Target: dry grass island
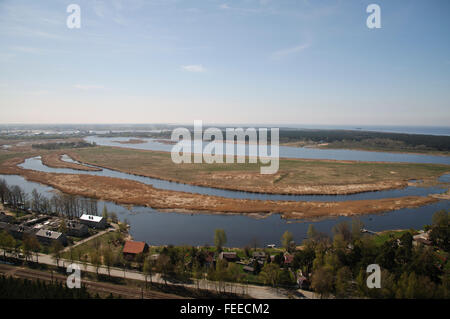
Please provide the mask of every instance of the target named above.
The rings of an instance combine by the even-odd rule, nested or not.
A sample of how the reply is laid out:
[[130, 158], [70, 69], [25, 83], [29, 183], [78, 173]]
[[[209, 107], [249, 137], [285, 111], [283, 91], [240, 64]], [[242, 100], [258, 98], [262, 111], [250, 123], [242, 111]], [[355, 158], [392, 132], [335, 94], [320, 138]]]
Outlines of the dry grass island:
[[450, 166], [446, 165], [406, 163], [387, 163], [348, 161], [291, 159], [281, 158], [279, 172], [274, 175], [260, 175], [259, 164], [174, 164], [171, 159], [170, 153], [164, 152], [129, 149], [117, 147], [98, 147], [86, 149], [72, 149], [65, 153], [80, 162], [133, 174], [194, 185], [225, 189], [261, 193], [311, 195], [341, 195], [400, 188], [407, 186], [410, 180], [421, 180], [423, 185], [436, 184], [437, 178], [443, 174], [450, 172]]
[[23, 176], [28, 180], [51, 186], [65, 193], [100, 199], [127, 205], [142, 205], [165, 211], [172, 211], [192, 213], [247, 214], [264, 217], [272, 213], [278, 213], [288, 219], [311, 219], [327, 217], [372, 214], [404, 208], [423, 206], [440, 200], [432, 196], [413, 196], [372, 200], [363, 200], [339, 202], [308, 202], [253, 200], [235, 199], [158, 189], [138, 182], [108, 177], [74, 174], [46, 173], [23, 169], [17, 166], [29, 157], [40, 155], [47, 166], [91, 171], [92, 167], [61, 161], [61, 155], [66, 154], [81, 162], [138, 175], [191, 184], [220, 188], [265, 193], [294, 194], [345, 194], [405, 187], [411, 179], [422, 180], [425, 185], [437, 184], [437, 177], [450, 171], [448, 165], [395, 163], [376, 163], [341, 161], [281, 159], [279, 173], [275, 175], [259, 175], [259, 165], [251, 164], [213, 164], [209, 165], [189, 164], [177, 165], [172, 163], [169, 153], [128, 149], [113, 147], [91, 147], [83, 148], [56, 150], [44, 150], [22, 149], [18, 152], [11, 150], [0, 152], [0, 174], [15, 174]]

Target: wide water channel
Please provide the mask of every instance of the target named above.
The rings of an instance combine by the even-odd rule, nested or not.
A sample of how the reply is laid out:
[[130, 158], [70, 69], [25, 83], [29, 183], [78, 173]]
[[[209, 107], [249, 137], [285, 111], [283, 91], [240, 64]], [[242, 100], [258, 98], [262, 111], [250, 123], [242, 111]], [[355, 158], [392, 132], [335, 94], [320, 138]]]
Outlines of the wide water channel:
[[[109, 202], [99, 201], [98, 206], [100, 212], [104, 205], [111, 211], [116, 212], [121, 220], [126, 218], [131, 224], [131, 234], [135, 240], [142, 240], [152, 245], [172, 244], [177, 245], [185, 244], [190, 245], [196, 245], [213, 244], [213, 235], [216, 228], [224, 228], [228, 238], [227, 246], [242, 246], [256, 242], [261, 246], [269, 244], [280, 244], [280, 238], [284, 231], [288, 230], [292, 232], [296, 241], [301, 242], [306, 236], [307, 229], [309, 224], [314, 224], [319, 231], [330, 233], [333, 226], [339, 222], [352, 220], [347, 217], [331, 218], [315, 221], [287, 221], [274, 214], [262, 219], [258, 219], [243, 215], [229, 215], [187, 214], [162, 212], [146, 207], [126, 207]], [[105, 169], [98, 172], [92, 172], [67, 169], [55, 169], [43, 165], [40, 158], [29, 158], [20, 166], [25, 169], [32, 169], [40, 171], [74, 174], [87, 174], [116, 177], [135, 180], [159, 188], [235, 198], [319, 201], [334, 201], [382, 198], [442, 193], [444, 189], [437, 187], [424, 188], [420, 187], [409, 187], [398, 190], [372, 192], [342, 196], [301, 196], [258, 194], [243, 192], [237, 192], [175, 183], [148, 178]], [[366, 228], [375, 231], [412, 228], [421, 229], [425, 224], [430, 224], [432, 215], [437, 211], [443, 209], [450, 210], [450, 201], [441, 201], [436, 203], [416, 208], [411, 208], [360, 217]], [[29, 193], [34, 189], [46, 196], [50, 196], [54, 191], [51, 187], [27, 181], [22, 176], [8, 175], [0, 175], [0, 178], [4, 179], [11, 185], [18, 185], [22, 187]], [[439, 178], [443, 182], [449, 182], [449, 174]], [[63, 156], [64, 161], [72, 161], [69, 157]]]

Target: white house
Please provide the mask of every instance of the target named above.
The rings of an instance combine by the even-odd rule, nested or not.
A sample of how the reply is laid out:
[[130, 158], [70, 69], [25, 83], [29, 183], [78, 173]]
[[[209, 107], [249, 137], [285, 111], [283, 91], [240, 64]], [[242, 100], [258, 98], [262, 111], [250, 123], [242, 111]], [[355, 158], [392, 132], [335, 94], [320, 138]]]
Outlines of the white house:
[[79, 218], [80, 222], [81, 223], [86, 225], [89, 227], [99, 229], [104, 229], [106, 226], [106, 219], [101, 216], [97, 216], [93, 215], [84, 214]]

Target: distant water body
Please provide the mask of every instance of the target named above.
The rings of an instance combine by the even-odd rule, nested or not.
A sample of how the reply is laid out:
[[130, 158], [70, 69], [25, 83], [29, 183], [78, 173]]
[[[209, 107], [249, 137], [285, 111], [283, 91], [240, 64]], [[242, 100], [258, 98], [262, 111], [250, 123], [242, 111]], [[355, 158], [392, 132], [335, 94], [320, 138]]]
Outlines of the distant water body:
[[[280, 157], [290, 158], [319, 159], [344, 160], [378, 162], [399, 162], [418, 163], [441, 164], [450, 165], [450, 156], [440, 156], [421, 154], [391, 153], [387, 152], [377, 152], [341, 149], [324, 149], [297, 147], [279, 146], [279, 153]], [[147, 138], [139, 138], [144, 143], [136, 144], [124, 144], [123, 142], [129, 141], [130, 137], [109, 137], [89, 136], [84, 139], [88, 142], [103, 146], [112, 146], [135, 149], [159, 151], [171, 152], [173, 145], [162, 143], [157, 139]], [[256, 156], [256, 153], [252, 153], [247, 144], [243, 153], [236, 149], [237, 156], [246, 156], [244, 155]], [[216, 147], [216, 154], [224, 154], [224, 150], [222, 145], [222, 149]], [[204, 142], [203, 145], [204, 148], [208, 143]]]
[[[342, 130], [365, 131], [378, 132], [393, 133], [416, 134], [431, 135], [450, 136], [450, 126], [374, 126], [369, 126], [365, 125], [361, 126], [355, 125], [319, 125], [297, 124], [251, 124], [210, 124], [204, 123], [204, 127], [268, 127], [291, 128], [296, 129], [327, 130]], [[136, 127], [135, 129], [121, 130], [117, 130], [113, 129], [109, 130], [97, 130], [89, 131], [93, 134], [121, 133], [144, 132], [160, 132], [163, 130], [150, 130], [143, 128]], [[181, 124], [179, 125], [173, 125], [165, 129], [170, 131], [173, 127], [184, 126]]]
[[367, 131], [393, 133], [415, 134], [432, 135], [446, 136], [450, 136], [450, 127], [426, 126], [360, 126], [338, 125], [334, 126], [330, 125], [303, 125], [293, 124], [291, 125], [282, 125], [281, 127], [295, 128], [300, 129], [310, 129], [333, 130], [344, 130]]

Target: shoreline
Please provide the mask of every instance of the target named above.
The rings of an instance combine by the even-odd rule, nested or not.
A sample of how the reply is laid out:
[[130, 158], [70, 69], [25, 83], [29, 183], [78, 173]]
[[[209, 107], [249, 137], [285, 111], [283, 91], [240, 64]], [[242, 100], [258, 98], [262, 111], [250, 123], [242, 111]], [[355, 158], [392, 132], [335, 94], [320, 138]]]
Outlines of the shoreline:
[[[450, 153], [446, 153], [441, 151], [427, 150], [420, 151], [408, 150], [377, 150], [369, 148], [361, 147], [350, 148], [348, 147], [327, 147], [330, 143], [324, 143], [316, 144], [306, 143], [303, 141], [298, 141], [296, 142], [280, 142], [279, 146], [298, 148], [303, 148], [323, 150], [338, 150], [359, 151], [372, 152], [383, 153], [406, 154], [416, 155], [431, 156], [450, 157]], [[147, 142], [141, 138], [136, 137], [136, 139], [131, 138], [127, 141], [112, 141], [113, 143], [128, 144], [143, 144]], [[173, 145], [177, 143], [169, 139], [155, 138], [151, 138], [147, 138], [157, 143], [169, 145]], [[247, 140], [242, 144], [248, 145], [250, 144]], [[203, 140], [204, 143], [209, 143], [209, 140]], [[96, 135], [92, 135], [97, 137], [102, 138], [102, 136]], [[222, 143], [230, 143], [229, 141], [225, 141]], [[118, 146], [109, 146], [112, 147], [120, 147]], [[235, 144], [239, 144], [236, 141]], [[304, 143], [304, 145], [298, 145]]]
[[414, 155], [431, 156], [450, 157], [450, 153], [443, 153], [439, 151], [425, 151], [421, 152], [417, 151], [395, 150], [377, 150], [361, 147], [350, 148], [346, 147], [339, 148], [337, 147], [329, 147], [322, 145], [312, 145], [302, 146], [288, 145], [289, 143], [280, 143], [280, 146], [294, 147], [301, 148], [306, 148], [324, 150], [339, 150], [356, 151], [360, 151], [380, 153], [406, 154]]
[[[222, 186], [213, 185], [207, 182], [197, 182], [193, 181], [189, 182], [179, 179], [152, 174], [140, 174], [128, 169], [120, 169], [107, 165], [86, 161], [80, 158], [80, 155], [72, 151], [68, 150], [66, 154], [81, 164], [92, 165], [103, 168], [136, 176], [146, 177], [171, 182], [188, 185], [207, 187], [216, 189], [259, 194], [288, 195], [330, 195], [334, 196], [345, 195], [349, 195], [361, 193], [382, 191], [386, 190], [401, 189], [410, 186], [415, 186], [410, 183], [409, 179], [392, 181], [384, 181], [372, 183], [362, 182], [362, 183], [311, 185], [304, 185], [292, 186], [290, 191], [277, 190], [271, 189], [254, 189], [257, 187], [243, 186], [230, 186], [220, 185]], [[285, 159], [301, 162], [337, 163], [353, 164], [354, 163], [370, 163], [368, 164], [387, 163], [385, 162], [369, 162], [353, 161], [331, 160], [322, 160], [298, 159], [287, 158]], [[434, 184], [438, 184], [438, 178], [443, 175], [449, 174], [450, 170], [436, 177], [431, 177], [426, 181]], [[139, 152], [155, 152], [161, 154], [165, 154], [168, 152], [160, 151], [135, 150]], [[124, 148], [113, 146], [108, 147], [122, 149]], [[433, 164], [422, 164], [425, 165], [435, 165]]]
[[268, 216], [276, 213], [286, 219], [303, 219], [325, 217], [332, 217], [366, 215], [391, 211], [406, 208], [414, 208], [437, 202], [440, 200], [429, 196], [408, 196], [400, 198], [393, 198], [374, 200], [363, 200], [339, 202], [305, 202], [235, 199], [173, 191], [155, 189], [151, 186], [137, 182], [110, 177], [73, 174], [47, 173], [22, 169], [16, 166], [24, 161], [16, 158], [8, 161], [7, 165], [3, 164], [0, 168], [0, 174], [19, 175], [30, 181], [50, 186], [64, 193], [113, 202], [122, 205], [145, 206], [159, 211], [163, 210], [217, 214], [250, 214], [262, 216]]

